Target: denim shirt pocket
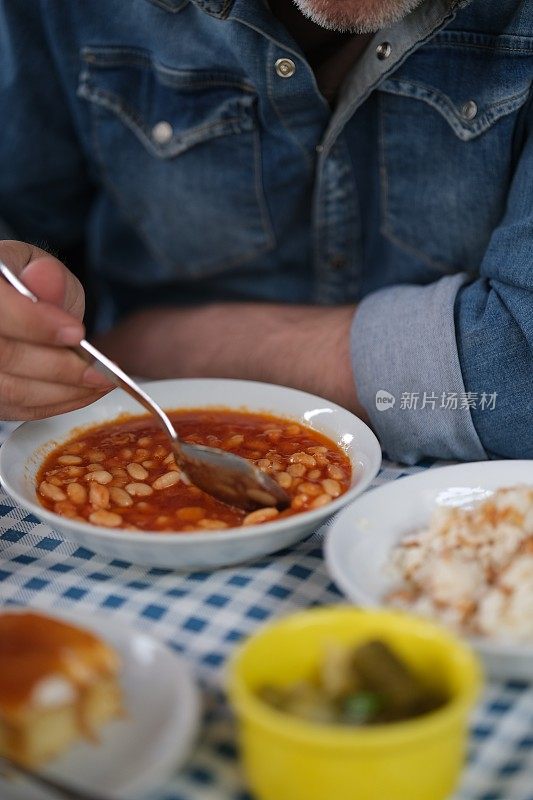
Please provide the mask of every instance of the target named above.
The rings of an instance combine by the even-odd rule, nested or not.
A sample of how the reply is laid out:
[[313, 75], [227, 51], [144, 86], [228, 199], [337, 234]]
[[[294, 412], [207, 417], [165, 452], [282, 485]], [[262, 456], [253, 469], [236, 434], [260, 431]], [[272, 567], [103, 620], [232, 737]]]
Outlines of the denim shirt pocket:
[[533, 77], [533, 38], [506, 36], [496, 37], [477, 33], [445, 30], [413, 54], [395, 74], [380, 85], [380, 154], [382, 234], [395, 244], [439, 272], [477, 271], [493, 231], [503, 214], [512, 177], [514, 136], [520, 111], [530, 94]]
[[275, 244], [262, 186], [260, 141], [255, 112], [256, 96], [254, 87], [241, 76], [219, 71], [177, 69], [158, 62], [147, 51], [121, 47], [90, 47], [81, 51], [85, 65], [80, 77], [78, 96], [88, 101], [92, 122], [92, 150], [99, 173], [125, 219], [143, 239], [159, 266], [158, 280], [214, 275], [249, 262]]

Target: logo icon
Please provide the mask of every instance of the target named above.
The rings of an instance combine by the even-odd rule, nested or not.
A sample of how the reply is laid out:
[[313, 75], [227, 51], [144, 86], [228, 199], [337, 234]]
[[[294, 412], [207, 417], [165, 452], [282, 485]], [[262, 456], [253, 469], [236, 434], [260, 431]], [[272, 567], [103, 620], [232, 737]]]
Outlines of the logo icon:
[[376, 409], [381, 412], [389, 410], [393, 408], [396, 402], [395, 396], [388, 392], [384, 390], [379, 390], [376, 394], [375, 401]]

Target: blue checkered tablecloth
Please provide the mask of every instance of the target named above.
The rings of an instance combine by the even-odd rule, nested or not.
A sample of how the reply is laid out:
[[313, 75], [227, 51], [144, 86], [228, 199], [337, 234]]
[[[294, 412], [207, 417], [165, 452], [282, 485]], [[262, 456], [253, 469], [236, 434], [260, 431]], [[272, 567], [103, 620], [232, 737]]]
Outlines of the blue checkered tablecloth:
[[[293, 548], [247, 565], [208, 572], [181, 574], [169, 570], [140, 568], [119, 560], [105, 561], [90, 551], [62, 540], [57, 533], [17, 506], [0, 491], [0, 604], [30, 605], [48, 611], [63, 609], [111, 615], [127, 624], [146, 629], [190, 661], [202, 685], [204, 697], [204, 717], [199, 742], [187, 766], [148, 800], [249, 800], [238, 766], [233, 722], [222, 693], [224, 662], [236, 643], [266, 620], [309, 606], [340, 602], [341, 597], [327, 575], [322, 555], [323, 529]], [[533, 800], [533, 690], [524, 683], [489, 684], [473, 718], [468, 763], [461, 786], [453, 800]], [[429, 462], [407, 469], [385, 462], [374, 486], [435, 466]], [[1, 442], [12, 426], [4, 424], [0, 427]]]

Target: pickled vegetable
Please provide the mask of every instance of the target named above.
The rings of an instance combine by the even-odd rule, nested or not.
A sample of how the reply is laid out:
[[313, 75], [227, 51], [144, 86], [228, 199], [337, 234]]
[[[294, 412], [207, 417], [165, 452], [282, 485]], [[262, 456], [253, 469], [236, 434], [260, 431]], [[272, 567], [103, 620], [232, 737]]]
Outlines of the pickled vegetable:
[[327, 647], [316, 675], [288, 686], [262, 686], [258, 693], [262, 700], [277, 710], [314, 723], [364, 726], [402, 721], [426, 714], [443, 706], [447, 699], [444, 692], [438, 692], [426, 685], [388, 645], [376, 639], [352, 648], [334, 643]]

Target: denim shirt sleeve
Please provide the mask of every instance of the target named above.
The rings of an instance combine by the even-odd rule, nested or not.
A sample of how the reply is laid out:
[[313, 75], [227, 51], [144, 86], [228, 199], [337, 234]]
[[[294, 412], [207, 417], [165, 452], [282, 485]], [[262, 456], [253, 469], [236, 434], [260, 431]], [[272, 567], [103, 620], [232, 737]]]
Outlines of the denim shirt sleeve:
[[473, 420], [482, 442], [491, 457], [518, 458], [533, 458], [533, 194], [532, 187], [533, 165], [533, 96], [529, 114], [529, 132], [514, 177], [504, 217], [492, 236], [481, 267], [479, 279], [464, 288], [458, 295], [456, 305], [456, 319], [459, 353], [465, 384], [473, 389], [483, 385], [498, 393], [496, 406], [490, 414], [479, 408], [473, 410]]
[[0, 107], [3, 111], [2, 130], [0, 141], [0, 236], [11, 236], [59, 251], [82, 241], [88, 211], [89, 183], [64, 92], [56, 72], [54, 61], [47, 39], [44, 17], [39, 0], [18, 3], [10, 0], [0, 0]]
[[[494, 232], [481, 265], [479, 277], [473, 281], [464, 274], [445, 277], [430, 286], [394, 286], [364, 298], [355, 316], [352, 331], [352, 350], [356, 383], [361, 402], [367, 410], [386, 451], [394, 458], [410, 463], [427, 456], [468, 460], [487, 458], [533, 458], [533, 194], [530, 187], [533, 170], [533, 133], [529, 133], [516, 170], [504, 218]], [[455, 393], [476, 398], [471, 408], [441, 408], [439, 393]], [[376, 395], [381, 389], [395, 396], [396, 403], [376, 404]], [[437, 394], [436, 409], [427, 404], [422, 409], [424, 392]], [[408, 408], [411, 393], [418, 394], [418, 408]], [[480, 399], [484, 395], [494, 398], [485, 404]]]
[[[414, 463], [426, 456], [446, 459], [479, 460], [487, 458], [473, 424], [470, 409], [461, 407], [461, 399], [465, 391], [457, 350], [454, 316], [454, 303], [467, 277], [463, 274], [445, 277], [430, 286], [403, 285], [385, 288], [366, 297], [359, 306], [352, 327], [352, 351], [357, 392], [389, 457], [407, 463]], [[457, 397], [457, 406], [449, 399]]]

